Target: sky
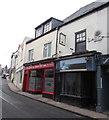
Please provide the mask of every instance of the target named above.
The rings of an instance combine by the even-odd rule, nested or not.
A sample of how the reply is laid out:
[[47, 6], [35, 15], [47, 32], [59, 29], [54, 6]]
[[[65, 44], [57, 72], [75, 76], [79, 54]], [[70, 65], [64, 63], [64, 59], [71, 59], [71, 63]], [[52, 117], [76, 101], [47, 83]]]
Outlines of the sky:
[[35, 36], [35, 29], [33, 29], [51, 17], [58, 18], [56, 19], [62, 20], [64, 19], [78, 10], [79, 8], [84, 6], [96, 0], [0, 0], [0, 65], [1, 63], [3, 68], [5, 65], [9, 65], [7, 66], [10, 67], [11, 57], [12, 53], [16, 51], [17, 51], [19, 44], [21, 44], [25, 37], [27, 36], [31, 38], [34, 38]]

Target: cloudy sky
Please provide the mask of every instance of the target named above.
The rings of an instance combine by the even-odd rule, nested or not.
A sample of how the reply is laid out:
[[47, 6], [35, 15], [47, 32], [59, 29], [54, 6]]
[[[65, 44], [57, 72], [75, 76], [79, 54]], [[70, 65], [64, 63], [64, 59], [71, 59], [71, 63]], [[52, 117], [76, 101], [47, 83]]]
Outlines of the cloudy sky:
[[3, 68], [6, 65], [10, 66], [10, 60], [12, 52], [14, 52], [17, 50], [18, 46], [23, 40], [25, 37], [26, 36], [33, 38], [34, 38], [35, 34], [34, 28], [43, 22], [51, 17], [53, 17], [62, 20], [64, 19], [73, 13], [81, 7], [82, 7], [96, 0], [0, 0], [0, 65], [1, 63]]

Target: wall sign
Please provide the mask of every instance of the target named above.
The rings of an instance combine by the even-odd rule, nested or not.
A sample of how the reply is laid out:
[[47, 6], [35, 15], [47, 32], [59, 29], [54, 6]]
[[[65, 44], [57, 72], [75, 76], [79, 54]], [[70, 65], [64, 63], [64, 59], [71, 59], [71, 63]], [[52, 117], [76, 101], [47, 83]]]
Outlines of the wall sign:
[[54, 67], [54, 63], [52, 61], [51, 63], [47, 63], [34, 65], [32, 66], [28, 66], [25, 68], [26, 70], [35, 69], [41, 69]]

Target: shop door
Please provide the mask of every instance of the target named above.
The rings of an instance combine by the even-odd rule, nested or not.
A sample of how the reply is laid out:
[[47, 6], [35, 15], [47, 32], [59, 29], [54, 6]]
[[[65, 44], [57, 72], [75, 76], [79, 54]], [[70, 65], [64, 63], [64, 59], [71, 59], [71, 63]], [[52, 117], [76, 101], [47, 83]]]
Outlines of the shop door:
[[27, 74], [26, 75], [25, 73], [24, 78], [23, 84], [22, 91], [26, 91], [26, 86]]
[[103, 111], [109, 112], [109, 67], [107, 66], [103, 66], [102, 69], [102, 101]]
[[36, 78], [35, 87], [36, 90], [41, 90], [42, 93], [43, 86], [44, 74], [44, 70], [42, 69], [38, 69], [40, 70], [37, 70]]
[[29, 72], [27, 71], [25, 71], [24, 76], [23, 82], [22, 91], [26, 91], [28, 88], [28, 78]]
[[85, 95], [87, 99], [88, 98], [86, 102], [87, 102], [88, 107], [93, 110], [95, 110], [97, 98], [96, 97], [96, 79], [95, 72], [90, 72], [92, 71], [88, 72], [83, 72], [81, 73], [82, 77], [82, 94], [84, 97]]

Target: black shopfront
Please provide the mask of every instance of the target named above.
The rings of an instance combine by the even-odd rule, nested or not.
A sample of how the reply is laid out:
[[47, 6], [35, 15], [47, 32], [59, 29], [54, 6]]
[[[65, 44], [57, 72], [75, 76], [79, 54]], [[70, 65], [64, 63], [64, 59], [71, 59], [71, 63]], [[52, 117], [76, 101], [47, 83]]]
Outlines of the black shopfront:
[[55, 93], [55, 100], [58, 101], [59, 101], [73, 105], [81, 107], [90, 107], [95, 108], [96, 106], [97, 99], [96, 94], [96, 54], [98, 53], [94, 52], [89, 52], [89, 53], [78, 55], [67, 56], [59, 59], [56, 63], [56, 72]]
[[99, 68], [101, 68], [99, 70], [101, 73], [100, 80], [98, 79], [99, 80], [98, 83], [99, 83], [98, 90], [99, 92], [98, 97], [102, 99], [98, 101], [99, 103], [99, 105], [97, 111], [100, 112], [98, 111], [103, 112], [109, 112], [109, 54], [107, 55], [103, 55], [101, 56], [101, 60]]

